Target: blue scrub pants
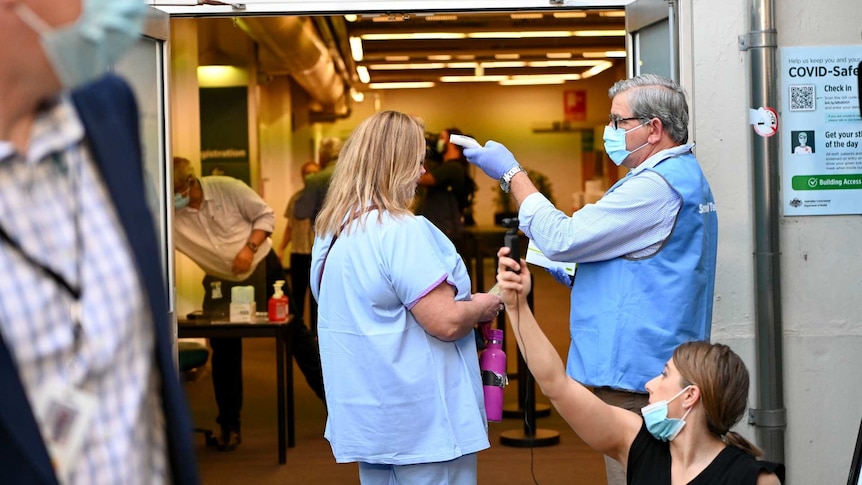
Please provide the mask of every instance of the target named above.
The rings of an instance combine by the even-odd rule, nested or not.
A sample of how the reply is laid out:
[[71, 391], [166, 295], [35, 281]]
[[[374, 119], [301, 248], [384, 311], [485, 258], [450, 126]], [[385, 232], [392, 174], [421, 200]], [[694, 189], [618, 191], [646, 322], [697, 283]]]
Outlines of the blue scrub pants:
[[477, 485], [477, 453], [472, 453], [450, 461], [442, 462], [407, 465], [384, 465], [359, 462], [360, 485]]

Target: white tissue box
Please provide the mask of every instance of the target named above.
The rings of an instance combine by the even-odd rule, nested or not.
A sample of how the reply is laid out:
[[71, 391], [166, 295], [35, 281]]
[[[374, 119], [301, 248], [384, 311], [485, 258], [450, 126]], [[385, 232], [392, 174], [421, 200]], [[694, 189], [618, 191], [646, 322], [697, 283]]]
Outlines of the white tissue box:
[[250, 322], [254, 321], [256, 313], [256, 305], [253, 303], [230, 303], [229, 321], [233, 322]]

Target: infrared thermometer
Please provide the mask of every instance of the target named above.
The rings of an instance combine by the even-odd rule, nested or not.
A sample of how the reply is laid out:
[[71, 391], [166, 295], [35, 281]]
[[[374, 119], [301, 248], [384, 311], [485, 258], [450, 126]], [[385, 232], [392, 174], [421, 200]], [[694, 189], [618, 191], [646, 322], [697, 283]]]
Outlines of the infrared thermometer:
[[458, 145], [465, 148], [481, 148], [481, 145], [474, 139], [468, 136], [456, 134], [451, 134], [449, 137], [449, 142], [453, 144]]

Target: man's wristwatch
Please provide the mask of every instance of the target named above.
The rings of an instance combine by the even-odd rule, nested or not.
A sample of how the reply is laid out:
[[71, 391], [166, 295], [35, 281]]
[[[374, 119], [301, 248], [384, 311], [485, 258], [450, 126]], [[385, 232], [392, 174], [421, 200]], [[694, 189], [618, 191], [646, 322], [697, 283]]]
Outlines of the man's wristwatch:
[[246, 246], [247, 247], [254, 253], [256, 253], [259, 247], [258, 245], [251, 241], [247, 241]]
[[511, 184], [511, 180], [517, 173], [521, 172], [528, 173], [525, 169], [519, 165], [515, 165], [515, 166], [508, 170], [500, 179], [500, 186], [502, 190], [506, 193], [510, 193]]

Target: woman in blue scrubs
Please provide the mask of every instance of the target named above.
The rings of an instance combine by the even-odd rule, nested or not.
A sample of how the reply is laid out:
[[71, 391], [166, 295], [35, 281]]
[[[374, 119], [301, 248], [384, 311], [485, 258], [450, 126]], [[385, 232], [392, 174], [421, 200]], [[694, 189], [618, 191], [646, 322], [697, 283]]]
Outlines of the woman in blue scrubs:
[[328, 413], [325, 433], [338, 463], [358, 462], [361, 484], [476, 484], [477, 452], [489, 447], [477, 351], [472, 331], [476, 323], [492, 321], [502, 306], [499, 297], [485, 293], [471, 294], [471, 283], [465, 265], [448, 238], [424, 217], [412, 215], [411, 206], [424, 165], [425, 147], [424, 127], [419, 120], [394, 110], [376, 113], [360, 124], [345, 142], [321, 211], [315, 223], [316, 237], [312, 252], [311, 287], [319, 306], [318, 331]]

